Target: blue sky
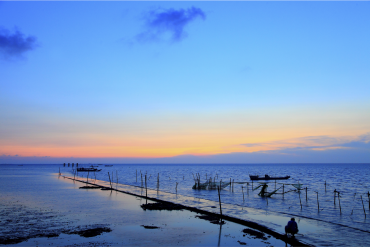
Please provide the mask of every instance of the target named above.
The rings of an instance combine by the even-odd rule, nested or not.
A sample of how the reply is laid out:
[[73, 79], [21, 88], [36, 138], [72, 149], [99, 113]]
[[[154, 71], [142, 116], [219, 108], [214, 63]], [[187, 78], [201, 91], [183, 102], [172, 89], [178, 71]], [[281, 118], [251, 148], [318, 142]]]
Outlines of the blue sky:
[[[370, 162], [369, 139], [362, 138], [370, 133], [370, 63], [369, 2], [164, 2], [0, 2], [0, 161], [9, 162], [9, 156], [31, 162], [34, 156], [122, 159], [166, 159], [179, 156], [175, 162], [185, 161], [184, 156], [191, 157], [196, 162], [211, 156], [215, 163], [222, 155], [238, 163], [263, 162], [270, 159], [271, 152], [291, 157], [282, 162], [305, 162], [309, 156], [314, 162], [338, 162], [335, 152], [344, 152], [349, 162]], [[359, 147], [345, 145], [354, 142], [364, 143], [363, 155], [358, 156]], [[302, 149], [311, 153], [302, 155]]]

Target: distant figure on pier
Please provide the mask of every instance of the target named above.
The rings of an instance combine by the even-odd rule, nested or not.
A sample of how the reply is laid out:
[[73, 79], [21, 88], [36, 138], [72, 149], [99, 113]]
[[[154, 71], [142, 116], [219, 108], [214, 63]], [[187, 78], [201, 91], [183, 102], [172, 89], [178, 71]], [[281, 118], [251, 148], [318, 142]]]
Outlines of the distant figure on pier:
[[298, 231], [298, 226], [295, 220], [295, 218], [291, 218], [291, 219], [285, 227], [285, 235], [288, 235], [286, 234], [291, 233], [294, 238], [294, 236], [297, 232], [298, 233], [299, 229]]

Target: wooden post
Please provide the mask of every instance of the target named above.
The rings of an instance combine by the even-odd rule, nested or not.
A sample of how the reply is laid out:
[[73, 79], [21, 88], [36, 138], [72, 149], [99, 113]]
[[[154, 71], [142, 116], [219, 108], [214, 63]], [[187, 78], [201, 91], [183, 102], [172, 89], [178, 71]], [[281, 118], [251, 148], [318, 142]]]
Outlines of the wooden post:
[[369, 190], [367, 194], [368, 196], [369, 209], [370, 211], [370, 193]]
[[112, 188], [112, 184], [109, 172], [108, 173], [108, 174], [110, 182], [111, 190]]
[[317, 199], [318, 211], [319, 213], [319, 205], [318, 192], [314, 192], [317, 193]]
[[299, 196], [301, 211], [302, 209], [301, 196], [300, 197], [301, 191], [299, 189], [298, 194], [299, 192]]
[[220, 187], [218, 187], [218, 194], [219, 198], [220, 212], [220, 223], [222, 223], [222, 211], [221, 202], [220, 191]]
[[146, 195], [146, 199], [147, 197], [147, 175], [145, 173], [145, 181]]
[[284, 190], [284, 183], [283, 186], [283, 200], [284, 198], [284, 193], [285, 195]]
[[308, 201], [307, 192], [307, 187], [305, 188], [306, 192], [306, 203]]
[[362, 196], [361, 194], [361, 199], [364, 213], [366, 219], [366, 213], [363, 201]]
[[232, 192], [234, 192], [234, 180], [233, 178], [232, 187]]
[[326, 185], [327, 185], [325, 180], [325, 193], [326, 191]]
[[336, 205], [336, 192], [337, 192], [335, 188], [334, 193], [334, 205]]
[[176, 193], [177, 195], [177, 190], [178, 182], [176, 182]]
[[59, 166], [59, 177], [61, 175], [60, 168]]
[[243, 200], [244, 203], [244, 197], [243, 186], [240, 188], [242, 188]]
[[338, 190], [337, 194], [338, 192], [338, 200], [340, 209], [340, 213], [341, 215], [341, 210], [340, 197], [340, 192]]
[[141, 188], [143, 188], [143, 181], [142, 172], [141, 175]]

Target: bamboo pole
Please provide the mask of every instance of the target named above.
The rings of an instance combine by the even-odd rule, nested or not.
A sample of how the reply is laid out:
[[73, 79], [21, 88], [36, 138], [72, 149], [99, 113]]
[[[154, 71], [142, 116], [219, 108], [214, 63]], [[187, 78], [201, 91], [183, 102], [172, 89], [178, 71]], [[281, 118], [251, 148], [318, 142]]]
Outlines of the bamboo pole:
[[341, 215], [341, 210], [340, 197], [340, 192], [338, 190], [337, 194], [338, 192], [338, 200], [340, 209], [340, 213]]
[[305, 188], [306, 194], [306, 203], [308, 201], [307, 192], [307, 187]]
[[110, 183], [111, 188], [112, 190], [112, 184], [109, 172], [108, 171], [108, 175]]
[[244, 201], [244, 197], [243, 186], [241, 186], [242, 190], [243, 198], [243, 203]]
[[[222, 223], [222, 212], [221, 201], [220, 192], [221, 188], [219, 186], [218, 189], [218, 194], [219, 198], [220, 212], [220, 223]], [[220, 184], [221, 186], [221, 183]]]
[[147, 197], [147, 176], [145, 173], [145, 183], [146, 195], [146, 199]]
[[364, 213], [366, 219], [366, 213], [363, 201], [362, 196], [361, 194], [361, 199]]

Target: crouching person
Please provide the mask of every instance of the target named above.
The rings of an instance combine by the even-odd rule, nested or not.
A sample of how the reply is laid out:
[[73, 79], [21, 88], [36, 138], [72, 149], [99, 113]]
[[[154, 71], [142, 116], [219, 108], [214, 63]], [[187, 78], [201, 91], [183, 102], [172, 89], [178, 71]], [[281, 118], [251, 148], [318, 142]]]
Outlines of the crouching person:
[[285, 235], [288, 235], [286, 234], [291, 233], [294, 238], [294, 235], [298, 233], [298, 226], [295, 220], [295, 218], [291, 218], [291, 219], [285, 227]]

